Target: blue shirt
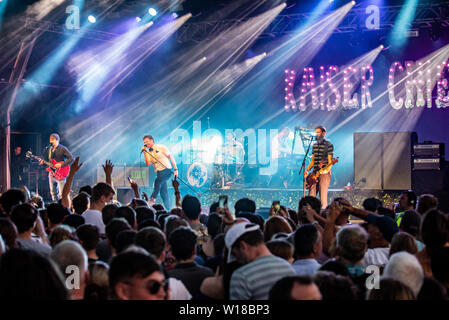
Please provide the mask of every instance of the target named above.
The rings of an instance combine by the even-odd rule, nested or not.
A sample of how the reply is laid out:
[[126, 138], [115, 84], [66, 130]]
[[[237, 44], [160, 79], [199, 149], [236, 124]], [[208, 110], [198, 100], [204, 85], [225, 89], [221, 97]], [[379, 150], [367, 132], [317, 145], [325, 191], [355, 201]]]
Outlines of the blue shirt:
[[299, 275], [312, 275], [322, 266], [314, 259], [298, 259], [300, 260], [296, 260], [293, 264], [293, 268], [296, 274]]

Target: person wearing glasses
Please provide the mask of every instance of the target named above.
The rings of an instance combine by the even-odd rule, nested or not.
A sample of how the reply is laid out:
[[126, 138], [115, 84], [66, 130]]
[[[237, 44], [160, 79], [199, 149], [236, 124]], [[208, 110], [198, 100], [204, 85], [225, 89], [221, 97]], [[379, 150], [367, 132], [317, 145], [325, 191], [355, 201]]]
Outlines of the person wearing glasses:
[[123, 300], [169, 300], [169, 290], [168, 281], [165, 277], [160, 266], [155, 258], [143, 252], [130, 251], [126, 251], [113, 258], [110, 266], [109, 275], [109, 282], [112, 293], [112, 299]]

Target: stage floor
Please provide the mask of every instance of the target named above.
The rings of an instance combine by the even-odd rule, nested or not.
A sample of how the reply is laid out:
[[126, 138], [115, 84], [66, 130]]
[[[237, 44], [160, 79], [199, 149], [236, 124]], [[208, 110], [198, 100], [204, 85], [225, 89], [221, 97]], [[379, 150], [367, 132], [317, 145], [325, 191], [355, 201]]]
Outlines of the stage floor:
[[[180, 186], [181, 197], [187, 194], [195, 195], [200, 199], [204, 212], [208, 212], [208, 207], [214, 202], [218, 201], [220, 195], [228, 195], [228, 203], [229, 207], [233, 208], [236, 201], [242, 198], [248, 198], [255, 201], [257, 208], [269, 208], [273, 200], [279, 200], [282, 205], [292, 209], [297, 210], [299, 201], [303, 196], [303, 189], [263, 188], [240, 188], [234, 187], [226, 189], [211, 189], [199, 190], [196, 195], [191, 189], [184, 186]], [[383, 206], [388, 207], [399, 200], [401, 191], [362, 190], [337, 188], [329, 189], [328, 198], [329, 203], [334, 197], [343, 197], [349, 200], [351, 204], [361, 208], [364, 200], [369, 197], [375, 197], [379, 199], [383, 202]], [[133, 196], [133, 194], [130, 188], [118, 188], [118, 200], [123, 203], [128, 203]], [[169, 188], [169, 193], [173, 207], [175, 202], [173, 188]], [[150, 195], [153, 188], [141, 187], [140, 190], [145, 192]], [[160, 197], [156, 201], [161, 202]]]

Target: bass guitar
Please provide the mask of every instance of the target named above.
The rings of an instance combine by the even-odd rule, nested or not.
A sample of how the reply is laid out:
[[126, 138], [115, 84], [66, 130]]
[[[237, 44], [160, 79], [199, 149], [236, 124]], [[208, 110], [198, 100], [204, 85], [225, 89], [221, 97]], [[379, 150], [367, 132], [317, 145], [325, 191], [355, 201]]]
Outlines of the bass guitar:
[[317, 181], [320, 175], [327, 173], [334, 164], [338, 162], [339, 158], [338, 157], [333, 159], [332, 159], [331, 163], [330, 163], [326, 166], [308, 175], [306, 179], [306, 188], [309, 189], [310, 189], [312, 185], [314, 185]]
[[64, 180], [68, 175], [70, 171], [70, 167], [71, 166], [67, 165], [63, 167], [57, 168], [54, 166], [59, 163], [62, 165], [63, 161], [59, 162], [57, 162], [53, 159], [50, 160], [52, 161], [46, 161], [41, 158], [34, 155], [33, 155], [31, 151], [27, 151], [29, 152], [26, 152], [26, 157], [29, 158], [35, 159], [43, 162], [43, 164], [47, 165], [47, 166], [46, 170], [52, 174], [57, 180]]

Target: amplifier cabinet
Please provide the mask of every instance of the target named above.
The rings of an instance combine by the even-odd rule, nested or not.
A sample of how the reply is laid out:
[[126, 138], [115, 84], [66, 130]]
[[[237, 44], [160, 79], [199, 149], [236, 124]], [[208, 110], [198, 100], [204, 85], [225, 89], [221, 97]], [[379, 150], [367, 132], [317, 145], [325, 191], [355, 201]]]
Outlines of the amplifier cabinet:
[[414, 159], [413, 160], [413, 170], [440, 170], [441, 168], [441, 159], [439, 158], [416, 158]]
[[444, 158], [445, 151], [444, 148], [444, 143], [423, 143], [419, 144], [415, 144], [413, 147], [413, 156], [416, 157], [439, 157]]

